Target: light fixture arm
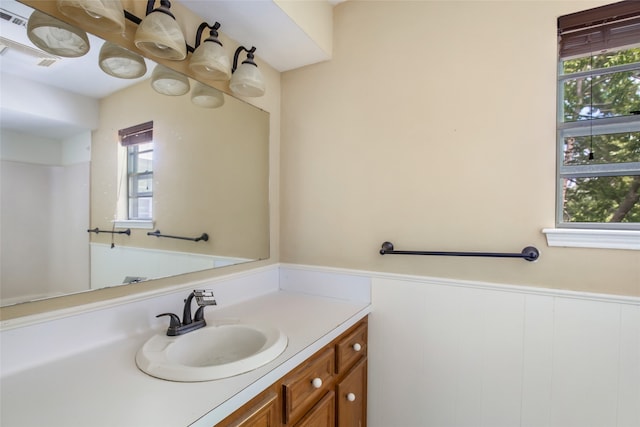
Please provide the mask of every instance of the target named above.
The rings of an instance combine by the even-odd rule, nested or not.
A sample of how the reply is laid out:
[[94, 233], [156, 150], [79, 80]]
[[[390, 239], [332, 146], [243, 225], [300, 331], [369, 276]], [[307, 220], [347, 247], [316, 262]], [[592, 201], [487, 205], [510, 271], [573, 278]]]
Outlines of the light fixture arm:
[[201, 43], [202, 34], [205, 28], [208, 28], [210, 31], [210, 36], [204, 41], [213, 41], [217, 43], [222, 46], [222, 43], [218, 39], [218, 30], [221, 25], [219, 22], [215, 22], [211, 27], [207, 22], [202, 22], [199, 26], [197, 30], [195, 43], [194, 45], [194, 49], [197, 49]]
[[171, 4], [169, 0], [162, 0], [160, 1], [161, 5], [159, 8], [154, 9], [155, 4], [155, 0], [148, 0], [147, 3], [146, 11], [146, 15], [148, 15], [152, 12], [156, 11], [164, 13], [170, 16], [174, 19], [175, 19], [175, 17], [170, 11]]
[[236, 49], [234, 56], [233, 66], [232, 69], [232, 73], [236, 71], [238, 63], [238, 59], [239, 55], [243, 50], [247, 52], [247, 59], [241, 63], [245, 64], [243, 63], [251, 64], [257, 67], [257, 64], [255, 64], [254, 59], [254, 52], [256, 51], [256, 47], [252, 47], [251, 49], [248, 49], [243, 46], [241, 46]]

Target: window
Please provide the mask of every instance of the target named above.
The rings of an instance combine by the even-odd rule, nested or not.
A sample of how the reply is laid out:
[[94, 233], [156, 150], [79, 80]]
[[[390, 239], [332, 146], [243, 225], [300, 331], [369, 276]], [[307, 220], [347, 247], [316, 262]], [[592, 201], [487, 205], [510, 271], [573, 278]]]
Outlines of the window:
[[127, 220], [151, 220], [153, 213], [153, 122], [148, 122], [135, 126], [120, 130], [119, 134], [120, 144], [127, 149]]
[[558, 18], [559, 47], [557, 149], [558, 165], [557, 194], [558, 200], [557, 225], [561, 228], [622, 229], [640, 229], [640, 1], [624, 1], [617, 3], [565, 16]]

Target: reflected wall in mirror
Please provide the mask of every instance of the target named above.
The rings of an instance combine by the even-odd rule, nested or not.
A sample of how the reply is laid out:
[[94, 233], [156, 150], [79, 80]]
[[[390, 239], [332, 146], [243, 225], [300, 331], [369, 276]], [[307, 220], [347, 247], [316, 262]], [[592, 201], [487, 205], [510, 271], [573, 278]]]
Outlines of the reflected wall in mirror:
[[[0, 301], [4, 305], [214, 268], [269, 257], [268, 161], [269, 114], [223, 93], [224, 105], [206, 109], [191, 102], [201, 84], [189, 78], [191, 91], [183, 96], [164, 96], [152, 89], [149, 77], [156, 64], [146, 59], [148, 74], [137, 79], [125, 80], [109, 76], [98, 68], [97, 56], [103, 41], [90, 35], [91, 52], [80, 58], [60, 58], [48, 67], [39, 66], [32, 52], [21, 47], [35, 48], [24, 35], [31, 10], [18, 2], [2, 0], [3, 14], [12, 14], [16, 20], [1, 20], [0, 25], [7, 50], [0, 58], [1, 83], [0, 177]], [[118, 131], [152, 122], [152, 152], [145, 144], [123, 145]], [[193, 241], [147, 235], [155, 230], [164, 235], [192, 238], [207, 234], [208, 240]], [[111, 233], [130, 229], [129, 234]], [[130, 208], [137, 200], [139, 210]]]

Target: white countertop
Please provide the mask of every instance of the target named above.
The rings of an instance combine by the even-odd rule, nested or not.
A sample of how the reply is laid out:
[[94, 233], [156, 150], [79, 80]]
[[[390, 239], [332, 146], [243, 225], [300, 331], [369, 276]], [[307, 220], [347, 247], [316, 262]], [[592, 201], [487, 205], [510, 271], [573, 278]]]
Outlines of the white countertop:
[[185, 383], [166, 381], [148, 376], [136, 367], [135, 354], [144, 342], [156, 333], [164, 333], [166, 329], [152, 330], [112, 343], [94, 348], [2, 377], [0, 425], [8, 427], [63, 426], [155, 427], [164, 426], [212, 426], [285, 374], [369, 313], [370, 303], [349, 301], [285, 291], [277, 291], [233, 305], [207, 310], [206, 317], [208, 324], [238, 322], [267, 324], [280, 328], [289, 338], [287, 349], [275, 360], [256, 370], [227, 379], [196, 383]]

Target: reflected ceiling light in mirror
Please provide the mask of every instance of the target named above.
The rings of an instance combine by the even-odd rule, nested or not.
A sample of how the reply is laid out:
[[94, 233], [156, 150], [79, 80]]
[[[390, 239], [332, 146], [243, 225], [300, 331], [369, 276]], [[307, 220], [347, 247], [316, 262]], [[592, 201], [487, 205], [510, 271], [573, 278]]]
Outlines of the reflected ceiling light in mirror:
[[205, 108], [218, 108], [224, 104], [224, 96], [222, 92], [216, 89], [199, 82], [196, 82], [192, 91], [191, 92], [191, 100], [194, 105]]
[[157, 92], [164, 95], [173, 96], [178, 96], [186, 94], [189, 91], [190, 87], [189, 81], [187, 77], [162, 65], [156, 65], [151, 76], [151, 87]]
[[[189, 62], [189, 67], [199, 78], [221, 81], [229, 80], [231, 76], [231, 65], [230, 60], [218, 38], [218, 30], [221, 24], [217, 22], [211, 27], [204, 21], [198, 28], [196, 36], [195, 50]], [[200, 44], [201, 35], [205, 28], [210, 28], [210, 36]]]
[[111, 42], [105, 42], [102, 47], [99, 54], [99, 66], [104, 72], [112, 76], [124, 79], [131, 79], [138, 78], [146, 74], [147, 68], [144, 60], [141, 56], [134, 53]]
[[[256, 97], [264, 95], [265, 91], [265, 84], [263, 76], [261, 72], [254, 61], [254, 53], [257, 49], [253, 47], [249, 50], [241, 45], [235, 52], [232, 72], [234, 73], [231, 78], [229, 88], [237, 95], [249, 97]], [[247, 59], [238, 66], [237, 65], [239, 55], [243, 50], [247, 52]]]
[[147, 15], [141, 22], [136, 30], [134, 42], [137, 47], [147, 53], [157, 57], [172, 60], [182, 60], [186, 58], [187, 54], [186, 42], [183, 33], [170, 10], [171, 3], [167, 0], [161, 0], [161, 7], [148, 11], [153, 8], [154, 1], [152, 0], [147, 3]]
[[34, 45], [48, 53], [63, 57], [79, 57], [85, 55], [89, 50], [90, 46], [88, 38], [85, 32], [66, 23], [36, 10], [31, 15], [28, 20], [27, 27], [27, 36]]
[[98, 28], [106, 31], [123, 33], [125, 29], [125, 18], [123, 6], [120, 0], [57, 0], [57, 6], [60, 12], [77, 22], [85, 24], [93, 29]]

